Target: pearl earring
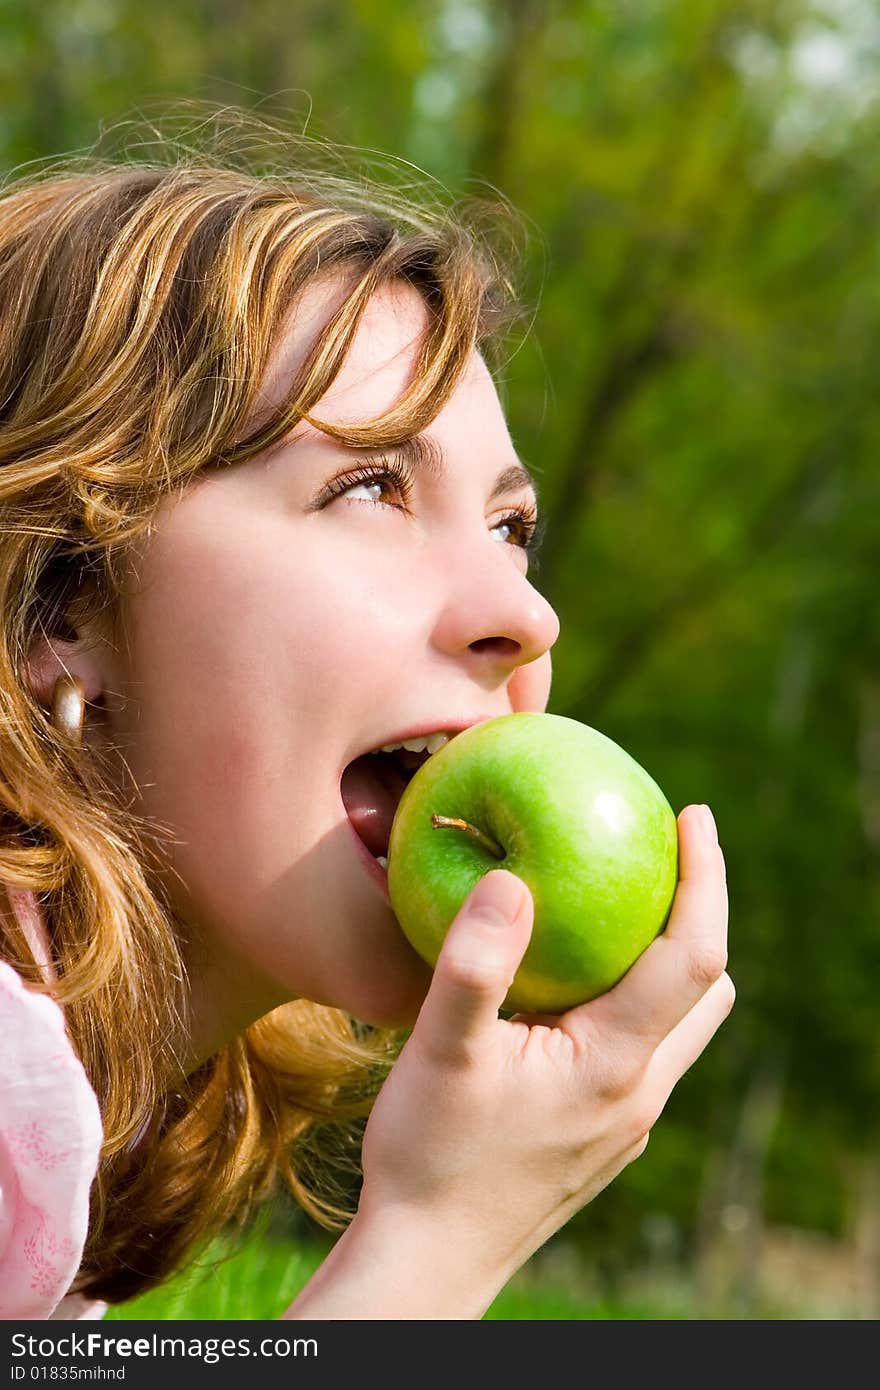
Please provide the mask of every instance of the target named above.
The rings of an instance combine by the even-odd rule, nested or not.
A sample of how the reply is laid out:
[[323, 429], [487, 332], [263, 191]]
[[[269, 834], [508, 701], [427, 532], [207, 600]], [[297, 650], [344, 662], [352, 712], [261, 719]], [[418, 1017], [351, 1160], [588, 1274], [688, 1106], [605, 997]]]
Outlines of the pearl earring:
[[78, 677], [65, 673], [57, 678], [53, 691], [51, 721], [54, 727], [64, 734], [77, 746], [81, 745], [85, 710], [85, 689], [82, 680]]

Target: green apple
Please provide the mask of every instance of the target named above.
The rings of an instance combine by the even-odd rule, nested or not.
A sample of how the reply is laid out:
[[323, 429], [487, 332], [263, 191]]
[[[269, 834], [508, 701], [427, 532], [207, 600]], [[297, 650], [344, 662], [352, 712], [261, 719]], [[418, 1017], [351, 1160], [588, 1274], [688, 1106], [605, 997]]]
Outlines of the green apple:
[[625, 973], [667, 922], [678, 878], [678, 839], [675, 813], [657, 783], [623, 748], [594, 728], [573, 719], [552, 714], [520, 712], [489, 719], [461, 733], [432, 756], [417, 771], [405, 789], [394, 816], [388, 851], [388, 886], [392, 907], [405, 935], [422, 958], [433, 968], [447, 931], [464, 900], [484, 873], [501, 866], [519, 876], [530, 888], [536, 908], [531, 942], [504, 1002], [505, 1011], [559, 1012], [609, 990]]

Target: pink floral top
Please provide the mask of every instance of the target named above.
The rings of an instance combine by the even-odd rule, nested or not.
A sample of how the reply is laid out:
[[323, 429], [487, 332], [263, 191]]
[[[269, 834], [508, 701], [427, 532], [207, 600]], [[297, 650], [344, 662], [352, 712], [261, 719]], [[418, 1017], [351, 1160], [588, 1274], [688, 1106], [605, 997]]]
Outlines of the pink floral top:
[[[0, 1282], [0, 1319], [100, 1318], [106, 1306], [66, 1295], [79, 1266], [87, 1232], [89, 1193], [97, 1168], [102, 1132], [98, 1101], [67, 1037], [63, 1015], [55, 1002], [27, 987], [14, 969], [0, 960]], [[29, 939], [47, 979], [53, 978], [44, 927], [33, 895], [9, 888], [8, 900]]]

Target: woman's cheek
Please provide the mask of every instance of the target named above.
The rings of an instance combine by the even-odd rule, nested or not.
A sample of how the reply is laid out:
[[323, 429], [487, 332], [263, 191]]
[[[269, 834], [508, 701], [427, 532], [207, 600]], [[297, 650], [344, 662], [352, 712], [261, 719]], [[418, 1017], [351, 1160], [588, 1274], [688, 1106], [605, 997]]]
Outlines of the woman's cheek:
[[552, 667], [551, 654], [549, 650], [533, 662], [516, 669], [508, 683], [508, 691], [513, 711], [543, 712], [546, 708], [552, 683]]

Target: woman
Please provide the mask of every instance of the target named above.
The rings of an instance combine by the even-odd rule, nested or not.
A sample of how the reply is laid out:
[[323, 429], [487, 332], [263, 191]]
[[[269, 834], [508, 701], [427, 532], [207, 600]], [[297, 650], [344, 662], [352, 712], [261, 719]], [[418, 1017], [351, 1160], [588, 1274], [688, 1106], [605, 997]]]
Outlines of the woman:
[[285, 1315], [294, 1318], [479, 1318], [517, 1267], [639, 1153], [672, 1088], [730, 1011], [723, 861], [709, 810], [691, 805], [679, 817], [681, 880], [667, 929], [612, 992], [557, 1019], [500, 1019], [497, 1011], [528, 941], [533, 911], [529, 889], [504, 869], [487, 874], [461, 910], [432, 975], [403, 938], [390, 907], [383, 865], [401, 758], [375, 751], [510, 712], [546, 708], [557, 616], [526, 575], [538, 525], [535, 487], [514, 453], [489, 366], [507, 314], [504, 279], [480, 237], [439, 208], [311, 168], [304, 142], [283, 174], [255, 177], [220, 159], [60, 166], [8, 186], [0, 203], [0, 463], [3, 729], [0, 876], [10, 895], [0, 944], [5, 1028], [18, 1039], [0, 1081], [5, 1317], [93, 1316], [164, 1279], [220, 1228], [264, 1198], [280, 1175], [316, 1220], [340, 1220], [340, 1204], [322, 1178], [321, 1139], [366, 1114], [358, 1208], [322, 1266]]

